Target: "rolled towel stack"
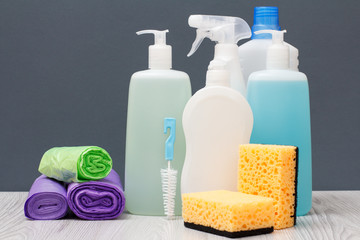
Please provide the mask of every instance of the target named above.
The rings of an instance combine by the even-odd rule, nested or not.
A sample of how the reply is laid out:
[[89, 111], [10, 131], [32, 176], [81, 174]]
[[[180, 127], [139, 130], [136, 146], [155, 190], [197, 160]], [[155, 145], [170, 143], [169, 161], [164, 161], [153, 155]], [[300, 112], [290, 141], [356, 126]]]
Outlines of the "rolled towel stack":
[[112, 219], [118, 217], [123, 212], [125, 205], [125, 199], [119, 175], [113, 170], [112, 170], [106, 178], [100, 180], [80, 183], [70, 183], [67, 190], [67, 199], [70, 209], [80, 218], [90, 220], [99, 220]]
[[25, 203], [24, 208], [25, 216], [31, 219], [36, 220], [52, 220], [61, 218], [65, 216], [68, 210], [68, 207], [66, 195], [67, 194], [66, 189], [63, 183], [57, 181], [46, 177], [45, 175], [42, 175], [36, 179], [32, 185], [27, 199]]
[[[43, 156], [40, 163], [39, 170], [43, 175], [36, 179], [31, 188], [24, 207], [25, 216], [31, 219], [38, 220], [45, 220], [58, 219], [64, 217], [68, 211], [68, 206], [79, 218], [91, 220], [99, 220], [112, 219], [117, 217], [123, 212], [125, 205], [125, 199], [122, 186], [119, 175], [112, 168], [112, 160], [110, 156], [104, 149], [94, 146], [81, 146], [79, 147], [58, 147], [49, 149]], [[65, 183], [69, 183], [66, 190]]]

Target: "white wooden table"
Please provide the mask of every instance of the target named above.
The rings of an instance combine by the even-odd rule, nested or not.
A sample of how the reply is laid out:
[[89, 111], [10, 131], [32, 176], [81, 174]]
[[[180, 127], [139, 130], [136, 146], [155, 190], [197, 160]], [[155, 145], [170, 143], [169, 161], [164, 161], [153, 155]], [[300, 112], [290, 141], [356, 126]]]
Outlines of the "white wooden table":
[[[118, 218], [113, 220], [99, 221], [87, 221], [74, 218], [70, 219], [47, 221], [34, 221], [26, 219], [23, 212], [23, 207], [27, 196], [27, 192], [0, 192], [0, 239], [67, 239], [71, 240], [80, 239], [116, 239], [120, 240], [133, 239], [139, 239], [143, 240], [152, 239], [179, 239], [184, 240], [191, 239], [229, 239], [185, 228], [181, 217], [178, 217], [174, 220], [167, 220], [163, 217], [157, 217], [137, 216], [124, 213]], [[330, 239], [351, 239], [353, 240], [360, 239], [360, 191], [318, 191], [313, 193], [313, 208], [307, 216], [298, 217], [296, 227], [283, 230], [275, 231], [270, 234], [250, 237], [241, 239], [269, 239], [273, 240], [280, 239], [309, 239], [313, 240]]]

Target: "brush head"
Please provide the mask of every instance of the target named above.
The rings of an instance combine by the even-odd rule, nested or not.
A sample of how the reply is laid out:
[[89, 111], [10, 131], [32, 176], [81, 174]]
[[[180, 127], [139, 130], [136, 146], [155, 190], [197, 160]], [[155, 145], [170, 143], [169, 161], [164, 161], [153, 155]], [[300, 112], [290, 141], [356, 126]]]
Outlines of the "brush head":
[[174, 214], [175, 206], [176, 187], [177, 181], [177, 170], [172, 169], [169, 165], [167, 169], [161, 169], [161, 174], [162, 188], [163, 194], [164, 208], [165, 216], [166, 214], [169, 219], [171, 219], [176, 215]]

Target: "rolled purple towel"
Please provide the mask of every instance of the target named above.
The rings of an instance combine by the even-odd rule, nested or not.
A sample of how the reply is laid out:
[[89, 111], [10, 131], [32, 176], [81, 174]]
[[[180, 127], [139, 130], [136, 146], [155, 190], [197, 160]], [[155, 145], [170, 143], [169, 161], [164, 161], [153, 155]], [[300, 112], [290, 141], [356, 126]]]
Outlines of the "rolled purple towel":
[[52, 220], [61, 218], [65, 216], [67, 212], [68, 208], [66, 196], [66, 189], [64, 185], [60, 182], [46, 177], [45, 175], [42, 175], [36, 179], [32, 185], [30, 190], [26, 201], [24, 207], [24, 212], [26, 217], [35, 220]]
[[125, 205], [125, 199], [119, 175], [112, 169], [108, 176], [101, 180], [79, 183], [69, 183], [67, 191], [67, 199], [70, 209], [80, 218], [90, 220], [103, 220], [116, 218], [123, 212]]

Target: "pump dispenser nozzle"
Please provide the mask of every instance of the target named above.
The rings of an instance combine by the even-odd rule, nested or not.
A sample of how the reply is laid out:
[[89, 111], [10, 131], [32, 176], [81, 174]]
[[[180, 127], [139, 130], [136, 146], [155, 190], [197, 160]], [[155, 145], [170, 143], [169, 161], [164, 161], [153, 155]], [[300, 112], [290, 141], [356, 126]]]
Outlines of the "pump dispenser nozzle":
[[289, 69], [289, 46], [284, 44], [284, 33], [286, 33], [286, 30], [279, 31], [275, 30], [260, 30], [253, 33], [258, 34], [268, 33], [272, 34], [272, 45], [268, 48], [267, 53], [267, 57], [266, 68], [269, 69]]
[[166, 45], [166, 33], [170, 31], [168, 30], [161, 31], [157, 30], [144, 30], [136, 32], [137, 35], [148, 34], [154, 34], [154, 45], [150, 45], [149, 48], [149, 68], [152, 69], [171, 69], [172, 67], [172, 49], [170, 45]]
[[243, 19], [236, 17], [221, 16], [207, 15], [191, 15], [188, 20], [189, 27], [197, 28], [197, 35], [195, 40], [190, 51], [187, 56], [191, 56], [197, 50], [204, 38], [209, 38], [209, 39], [218, 43], [222, 43], [237, 44], [238, 41], [242, 39], [249, 38], [251, 35], [251, 30], [249, 26]]

